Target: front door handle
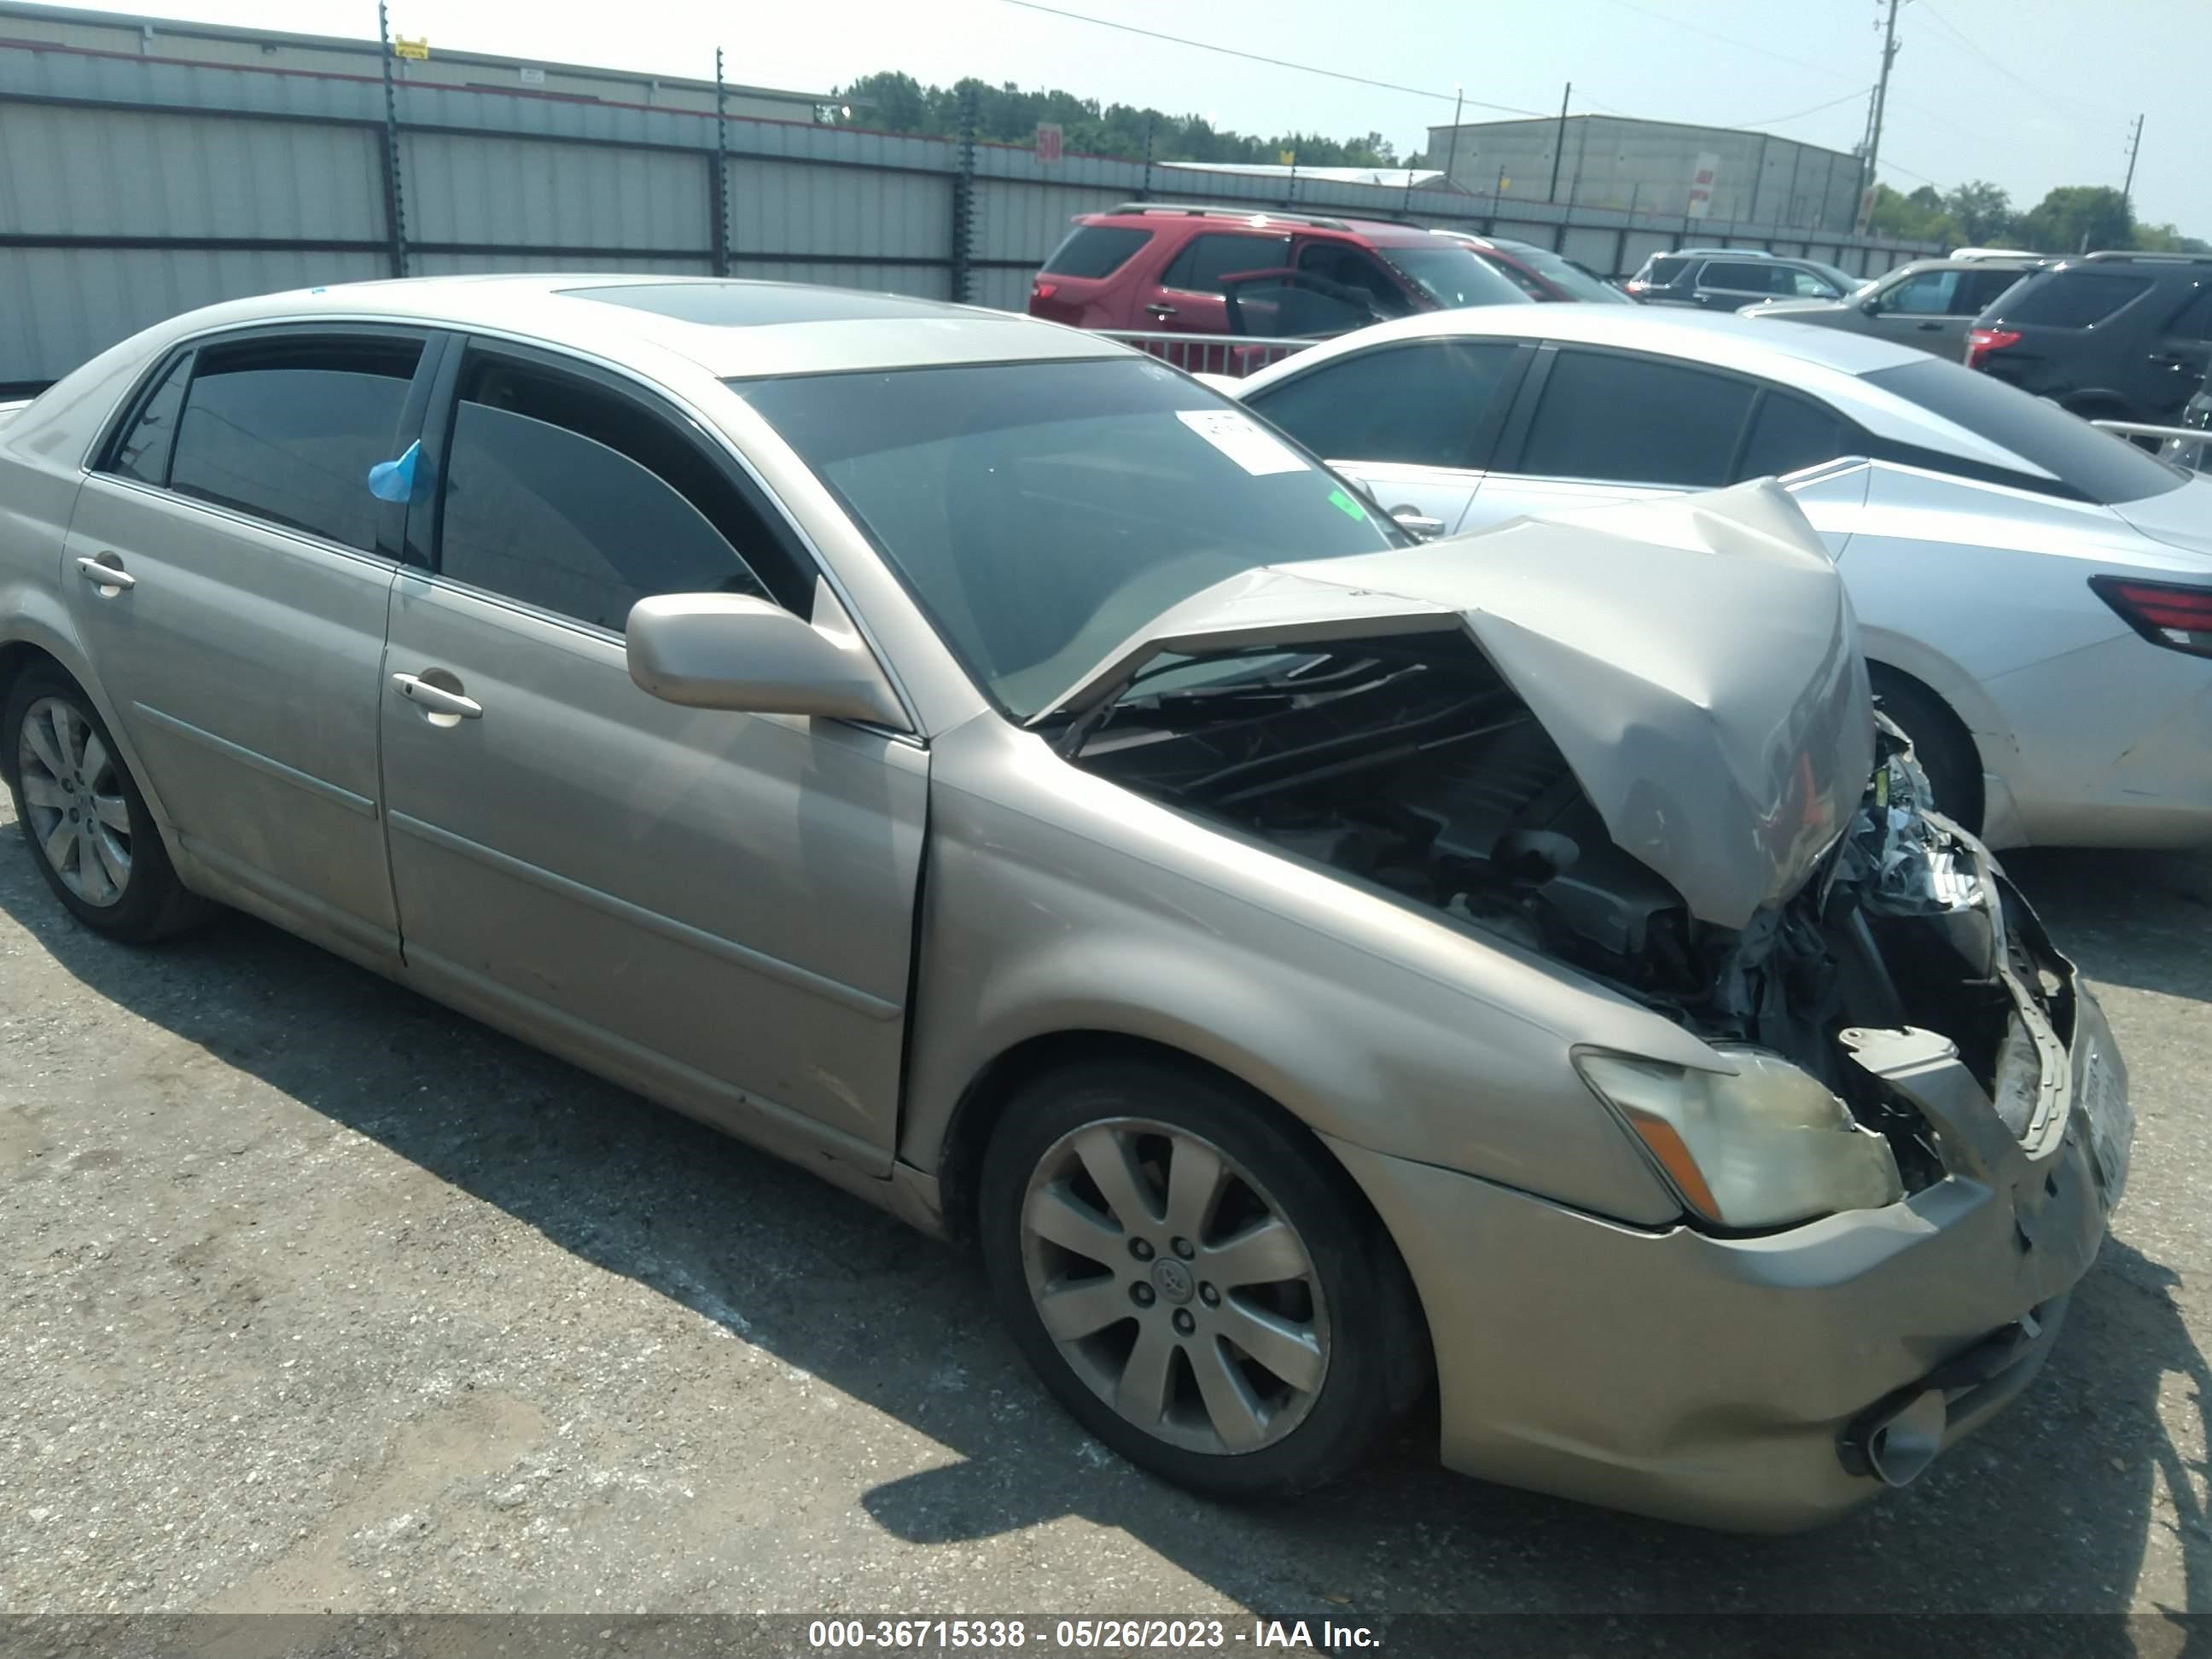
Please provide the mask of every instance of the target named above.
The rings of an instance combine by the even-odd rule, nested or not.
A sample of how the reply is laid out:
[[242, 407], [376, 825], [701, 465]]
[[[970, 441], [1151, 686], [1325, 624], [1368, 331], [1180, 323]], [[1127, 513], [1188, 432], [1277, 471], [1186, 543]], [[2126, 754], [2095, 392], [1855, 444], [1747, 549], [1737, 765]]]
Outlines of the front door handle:
[[1940, 322], [1931, 320], [1920, 322], [1917, 326], [1920, 331], [1937, 331], [1942, 325]]
[[86, 580], [106, 590], [122, 591], [136, 587], [136, 579], [122, 568], [119, 563], [110, 563], [100, 558], [84, 556], [76, 559], [76, 567]]
[[1177, 315], [1176, 307], [1160, 302], [1154, 302], [1145, 307], [1146, 313], [1157, 319], [1164, 319]]
[[1443, 535], [1445, 526], [1441, 519], [1422, 514], [1417, 507], [1408, 505], [1390, 508], [1390, 517], [1402, 528], [1416, 536], [1431, 538]]
[[482, 706], [473, 700], [416, 676], [403, 672], [392, 675], [392, 684], [403, 695], [423, 708], [427, 714], [477, 720], [483, 714]]

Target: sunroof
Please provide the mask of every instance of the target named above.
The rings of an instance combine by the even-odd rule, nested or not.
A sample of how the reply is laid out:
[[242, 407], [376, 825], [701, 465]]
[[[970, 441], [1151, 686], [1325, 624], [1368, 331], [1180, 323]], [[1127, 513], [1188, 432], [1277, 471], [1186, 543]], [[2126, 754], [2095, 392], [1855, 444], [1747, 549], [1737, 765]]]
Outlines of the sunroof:
[[757, 283], [702, 281], [698, 282], [577, 288], [562, 290], [564, 295], [635, 309], [692, 324], [732, 327], [824, 321], [942, 317], [946, 308], [939, 302], [832, 288]]

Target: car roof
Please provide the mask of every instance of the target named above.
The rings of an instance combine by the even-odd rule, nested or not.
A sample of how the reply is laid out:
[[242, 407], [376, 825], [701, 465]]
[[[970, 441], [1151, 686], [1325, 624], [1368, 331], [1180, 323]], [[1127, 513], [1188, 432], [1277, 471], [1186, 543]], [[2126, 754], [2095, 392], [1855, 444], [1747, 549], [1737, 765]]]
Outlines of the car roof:
[[1778, 326], [1725, 313], [1659, 307], [1493, 306], [1424, 313], [1343, 336], [1284, 360], [1284, 368], [1357, 342], [1361, 347], [1392, 340], [1455, 336], [1497, 336], [1642, 349], [1698, 359], [1720, 368], [1774, 375], [1778, 361], [1811, 363], [1854, 376], [1921, 362], [1927, 355], [1917, 349], [1869, 336], [1834, 330]]
[[1875, 372], [1938, 362], [1919, 349], [1854, 332], [1747, 319], [1733, 313], [1659, 307], [1563, 305], [1478, 307], [1421, 313], [1342, 335], [1284, 358], [1237, 383], [1234, 394], [1240, 400], [1344, 354], [1422, 339], [1486, 337], [1604, 347], [1647, 353], [1757, 377], [1834, 398], [1877, 435], [1947, 452], [1972, 461], [2021, 468], [2026, 464], [2003, 447], [1882, 387], [1862, 385], [1864, 377]]
[[178, 337], [222, 326], [343, 319], [516, 334], [620, 357], [625, 347], [641, 345], [671, 352], [721, 378], [1114, 356], [1128, 349], [1097, 336], [1015, 313], [881, 293], [739, 279], [581, 272], [453, 276], [333, 285], [227, 302], [172, 319]]
[[1452, 239], [1450, 234], [1411, 224], [1292, 210], [1272, 210], [1258, 204], [1248, 210], [1234, 205], [1159, 203], [1079, 215], [1082, 224], [1159, 228], [1164, 222], [1182, 223], [1201, 229], [1265, 231], [1293, 230], [1320, 237], [1352, 238], [1382, 246], [1419, 246]]

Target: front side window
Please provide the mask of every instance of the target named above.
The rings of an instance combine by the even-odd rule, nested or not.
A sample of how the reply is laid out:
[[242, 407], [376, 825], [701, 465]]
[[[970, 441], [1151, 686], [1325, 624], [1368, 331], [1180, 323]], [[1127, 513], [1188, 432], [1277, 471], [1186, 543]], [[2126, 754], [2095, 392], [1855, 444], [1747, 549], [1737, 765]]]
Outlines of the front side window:
[[2212, 283], [2199, 288], [2192, 298], [2184, 305], [2167, 327], [2166, 333], [2182, 339], [2212, 339]]
[[736, 543], [771, 567], [776, 544], [757, 515], [694, 444], [654, 411], [592, 381], [495, 354], [477, 354], [464, 370], [449, 444], [439, 544], [439, 568], [457, 581], [618, 633], [637, 600], [656, 594], [703, 592], [768, 597], [770, 591]]
[[1188, 378], [1146, 358], [1120, 358], [830, 374], [732, 384], [841, 501], [971, 675], [1016, 719], [1033, 715], [1163, 611], [1216, 583], [1263, 565], [1360, 554], [1407, 544], [1406, 536], [1345, 485], [1241, 409]]
[[368, 489], [369, 471], [394, 458], [403, 409], [422, 347], [419, 341], [379, 337], [307, 338], [289, 336], [205, 347], [199, 351], [178, 426], [169, 483], [177, 492], [363, 550], [374, 551], [382, 505]]
[[1887, 308], [1903, 315], [1948, 315], [1954, 313], [1961, 273], [1955, 270], [1926, 270], [1914, 274], [1892, 288], [1886, 296]]
[[1553, 363], [1529, 429], [1518, 471], [1533, 476], [1596, 479], [1691, 488], [1725, 484], [1754, 392], [1747, 383], [1649, 357], [1564, 349]]
[[1283, 268], [1289, 262], [1290, 236], [1245, 235], [1229, 234], [1206, 234], [1194, 237], [1171, 262], [1161, 278], [1163, 287], [1183, 291], [1222, 293], [1222, 277], [1233, 274]]
[[158, 486], [167, 483], [171, 455], [192, 357], [188, 351], [172, 364], [157, 387], [148, 396], [127, 427], [117, 435], [106, 470], [122, 477]]
[[1779, 266], [1776, 271], [1784, 286], [1784, 291], [1794, 297], [1832, 299], [1838, 296], [1838, 289], [1826, 279], [1812, 272]]
[[1486, 418], [1515, 380], [1516, 346], [1504, 342], [1436, 340], [1343, 356], [1252, 396], [1248, 404], [1316, 453], [1334, 459], [1462, 468], [1481, 465], [1475, 444]]
[[1342, 244], [1316, 242], [1303, 246], [1297, 255], [1297, 269], [1302, 276], [1318, 279], [1348, 300], [1364, 303], [1378, 318], [1391, 319], [1408, 314], [1413, 307], [1402, 289], [1370, 256], [1356, 247]]

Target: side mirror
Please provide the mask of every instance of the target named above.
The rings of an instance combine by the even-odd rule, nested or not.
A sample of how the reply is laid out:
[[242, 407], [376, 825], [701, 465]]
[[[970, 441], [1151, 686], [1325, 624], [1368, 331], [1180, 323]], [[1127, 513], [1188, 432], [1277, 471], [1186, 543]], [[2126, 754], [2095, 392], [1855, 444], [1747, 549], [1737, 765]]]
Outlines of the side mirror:
[[1870, 317], [1879, 315], [1884, 308], [1882, 301], [1877, 296], [1869, 296], [1859, 301], [1859, 309], [1866, 315]]
[[908, 719], [866, 646], [856, 639], [843, 642], [760, 598], [693, 592], [647, 598], [632, 607], [626, 629], [626, 657], [632, 680], [643, 690], [665, 702], [695, 708], [858, 720], [905, 731]]

